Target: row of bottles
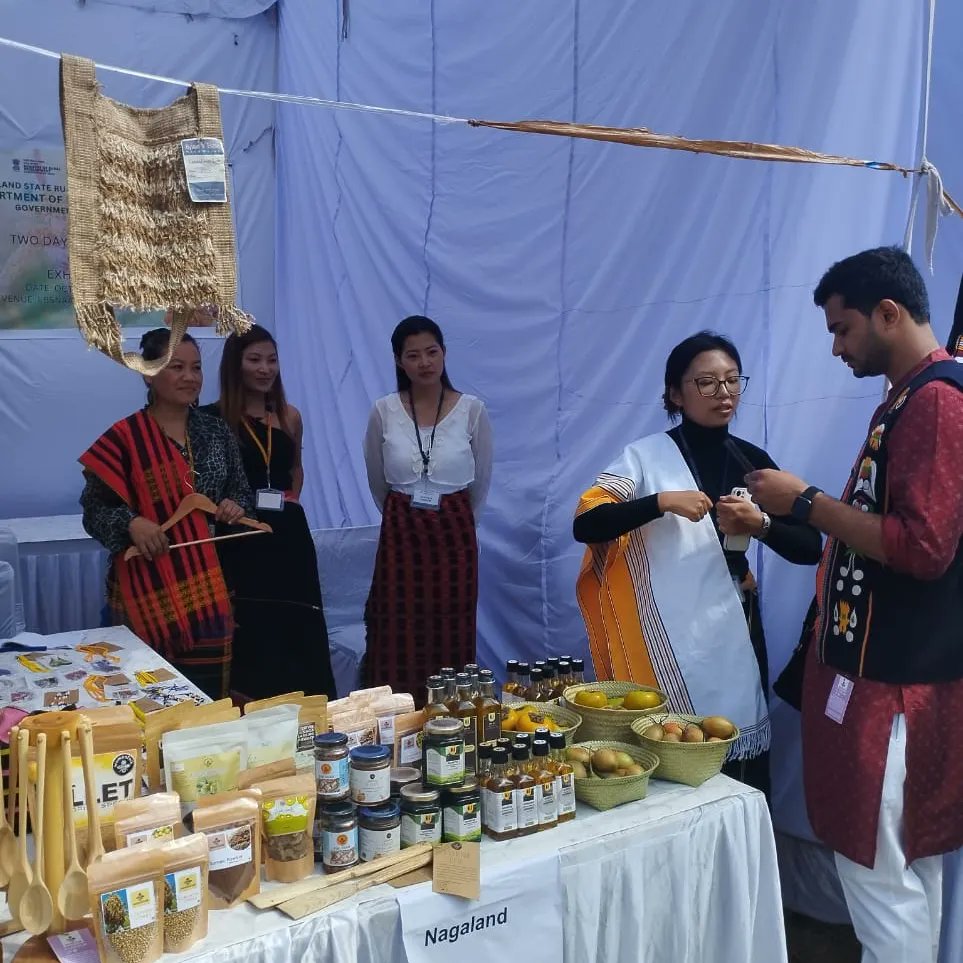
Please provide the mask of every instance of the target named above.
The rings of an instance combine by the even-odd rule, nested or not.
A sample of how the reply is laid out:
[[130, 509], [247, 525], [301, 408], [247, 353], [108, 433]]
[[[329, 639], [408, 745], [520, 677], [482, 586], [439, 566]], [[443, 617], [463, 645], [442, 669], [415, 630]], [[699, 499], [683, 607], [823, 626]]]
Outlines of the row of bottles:
[[[430, 676], [427, 681], [427, 701], [424, 709], [429, 719], [447, 715], [461, 720], [464, 728], [465, 756], [465, 767], [468, 772], [476, 772], [478, 747], [494, 743], [501, 733], [501, 706], [494, 696], [494, 676], [491, 670], [479, 670], [477, 666], [465, 666], [466, 671], [456, 674], [453, 669], [444, 668], [439, 675]], [[473, 683], [470, 669], [475, 671]]]
[[482, 824], [484, 833], [494, 840], [508, 839], [554, 828], [560, 823], [576, 818], [573, 767], [564, 760], [565, 739], [563, 734], [539, 730], [528, 745], [529, 734], [519, 733], [515, 741], [500, 738], [494, 746], [479, 747], [478, 785], [482, 790]]
[[509, 660], [506, 667], [506, 681], [503, 687], [503, 693], [525, 701], [549, 701], [559, 698], [569, 686], [584, 682], [584, 660], [566, 656], [562, 657], [536, 661], [533, 665], [515, 660]]

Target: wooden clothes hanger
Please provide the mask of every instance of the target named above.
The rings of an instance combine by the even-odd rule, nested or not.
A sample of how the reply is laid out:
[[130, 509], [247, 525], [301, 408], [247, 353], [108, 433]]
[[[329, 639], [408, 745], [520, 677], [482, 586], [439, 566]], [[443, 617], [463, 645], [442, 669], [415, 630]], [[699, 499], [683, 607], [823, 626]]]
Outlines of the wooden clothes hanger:
[[[160, 526], [162, 532], [166, 532], [192, 512], [198, 510], [215, 516], [219, 508], [210, 498], [201, 493], [194, 492], [184, 498], [170, 518]], [[172, 544], [168, 547], [172, 549], [265, 533], [273, 533], [271, 526], [263, 522], [245, 516], [232, 523], [253, 529], [253, 531]], [[142, 554], [136, 547], [132, 546], [124, 554], [124, 560], [129, 560]]]

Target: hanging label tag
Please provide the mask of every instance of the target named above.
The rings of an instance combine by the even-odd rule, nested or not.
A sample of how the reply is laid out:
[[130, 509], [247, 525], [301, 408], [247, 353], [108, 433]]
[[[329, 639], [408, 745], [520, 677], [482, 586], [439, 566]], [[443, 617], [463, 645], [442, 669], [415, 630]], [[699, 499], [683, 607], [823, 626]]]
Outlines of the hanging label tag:
[[413, 508], [432, 510], [439, 511], [441, 494], [431, 487], [426, 475], [422, 477], [416, 486], [412, 499], [411, 504]]
[[194, 203], [222, 203], [227, 202], [225, 156], [223, 142], [216, 138], [191, 138], [180, 141], [189, 195]]
[[256, 506], [257, 510], [270, 511], [284, 511], [284, 491], [272, 489], [267, 489], [261, 489], [256, 492]]
[[826, 716], [841, 725], [854, 687], [853, 681], [842, 675], [837, 675], [828, 698], [825, 711]]

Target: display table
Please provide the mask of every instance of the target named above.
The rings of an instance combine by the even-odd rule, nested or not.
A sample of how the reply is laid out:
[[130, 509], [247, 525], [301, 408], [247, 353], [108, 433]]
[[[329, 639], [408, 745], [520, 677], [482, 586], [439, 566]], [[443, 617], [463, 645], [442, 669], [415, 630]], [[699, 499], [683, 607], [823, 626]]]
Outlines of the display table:
[[[81, 708], [107, 706], [148, 696], [163, 706], [190, 698], [197, 703], [208, 702], [209, 698], [182, 676], [158, 654], [124, 626], [42, 636], [27, 632], [14, 637], [0, 652], [0, 707], [11, 706], [28, 713], [43, 709], [59, 708], [55, 700]], [[150, 678], [153, 670], [162, 670], [171, 678], [159, 681]], [[126, 676], [127, 684], [113, 678], [118, 675]], [[115, 680], [105, 685], [107, 679]]]
[[[577, 819], [551, 831], [509, 842], [482, 842], [482, 897], [484, 901], [486, 874], [505, 867], [524, 875], [534, 859], [556, 853], [562, 890], [562, 928], [565, 963], [785, 963], [787, 958], [773, 833], [763, 795], [720, 774], [697, 789], [652, 780], [647, 799], [602, 813], [580, 805]], [[385, 884], [295, 923], [276, 910], [257, 911], [246, 905], [230, 911], [211, 912], [209, 937], [190, 953], [176, 958], [215, 963], [403, 963], [406, 959], [396, 890]], [[553, 881], [535, 872], [524, 884], [533, 894]], [[5, 959], [10, 959], [26, 938], [21, 934], [4, 941]], [[475, 959], [468, 944], [450, 948], [451, 958]]]

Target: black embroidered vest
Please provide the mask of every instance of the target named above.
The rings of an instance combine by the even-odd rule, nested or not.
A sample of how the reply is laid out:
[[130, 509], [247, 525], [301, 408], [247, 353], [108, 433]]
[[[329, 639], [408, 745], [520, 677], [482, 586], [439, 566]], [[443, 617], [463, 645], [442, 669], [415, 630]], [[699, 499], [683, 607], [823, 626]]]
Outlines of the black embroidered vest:
[[[821, 601], [822, 623], [819, 639], [821, 661], [849, 675], [894, 684], [949, 682], [963, 678], [963, 540], [946, 572], [935, 580], [923, 580], [899, 573], [871, 559], [861, 557], [836, 538], [829, 539]], [[843, 500], [862, 511], [883, 514], [888, 511], [887, 442], [894, 425], [913, 393], [934, 379], [950, 382], [963, 391], [963, 364], [946, 360], [930, 364], [903, 389], [871, 430], [853, 470]]]

